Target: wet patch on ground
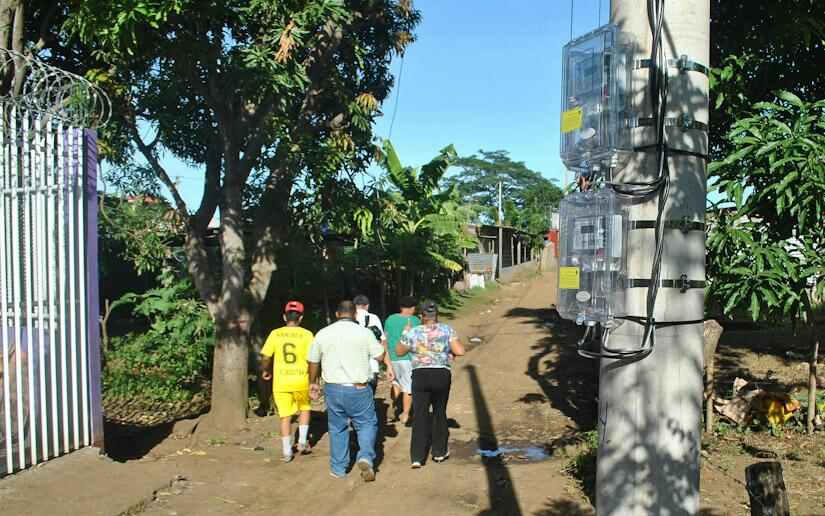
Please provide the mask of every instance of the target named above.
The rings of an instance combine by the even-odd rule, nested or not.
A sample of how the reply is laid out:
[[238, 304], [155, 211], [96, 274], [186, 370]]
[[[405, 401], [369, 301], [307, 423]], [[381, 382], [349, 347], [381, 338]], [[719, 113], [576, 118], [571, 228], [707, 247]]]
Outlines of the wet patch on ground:
[[457, 460], [477, 461], [486, 463], [491, 462], [514, 463], [531, 463], [544, 461], [553, 457], [552, 448], [547, 444], [522, 441], [510, 441], [495, 443], [480, 442], [476, 440], [462, 442], [453, 442], [450, 446], [452, 457]]

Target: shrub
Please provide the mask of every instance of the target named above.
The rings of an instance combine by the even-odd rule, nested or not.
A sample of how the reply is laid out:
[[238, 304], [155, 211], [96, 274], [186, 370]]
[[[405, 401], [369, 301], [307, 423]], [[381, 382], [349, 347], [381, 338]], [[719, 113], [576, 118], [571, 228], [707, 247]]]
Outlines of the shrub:
[[103, 376], [104, 395], [131, 396], [162, 401], [177, 401], [191, 399], [193, 395], [203, 391], [209, 378], [214, 341], [214, 330], [212, 320], [204, 304], [197, 300], [189, 280], [178, 278], [168, 270], [161, 273], [161, 286], [150, 290], [143, 294], [126, 294], [112, 306], [130, 304], [133, 316], [144, 318], [148, 328], [142, 332], [132, 332], [120, 337], [113, 338], [111, 349], [106, 355], [106, 365]]

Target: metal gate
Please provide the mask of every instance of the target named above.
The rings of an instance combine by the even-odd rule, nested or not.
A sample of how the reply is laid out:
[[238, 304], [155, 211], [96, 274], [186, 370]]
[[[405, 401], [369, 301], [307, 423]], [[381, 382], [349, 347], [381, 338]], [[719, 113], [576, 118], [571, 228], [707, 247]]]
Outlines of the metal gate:
[[[96, 132], [74, 126], [81, 118], [71, 111], [70, 95], [78, 95], [78, 81], [70, 75], [37, 62], [28, 82], [37, 81], [48, 91], [36, 91], [38, 83], [18, 97], [0, 97], [0, 298], [0, 343], [3, 352], [0, 361], [0, 477], [88, 445], [102, 443], [102, 415], [100, 399], [100, 368], [98, 308], [96, 180], [97, 162]], [[55, 76], [72, 86], [64, 92], [55, 91]], [[43, 70], [53, 82], [43, 85]]]

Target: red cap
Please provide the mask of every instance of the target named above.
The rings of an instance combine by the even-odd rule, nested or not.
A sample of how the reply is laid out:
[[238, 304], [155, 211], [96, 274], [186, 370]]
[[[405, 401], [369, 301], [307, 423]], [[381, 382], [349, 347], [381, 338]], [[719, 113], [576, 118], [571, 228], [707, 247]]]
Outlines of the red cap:
[[301, 302], [297, 301], [290, 301], [285, 305], [284, 312], [297, 312], [303, 314], [304, 312], [304, 306]]

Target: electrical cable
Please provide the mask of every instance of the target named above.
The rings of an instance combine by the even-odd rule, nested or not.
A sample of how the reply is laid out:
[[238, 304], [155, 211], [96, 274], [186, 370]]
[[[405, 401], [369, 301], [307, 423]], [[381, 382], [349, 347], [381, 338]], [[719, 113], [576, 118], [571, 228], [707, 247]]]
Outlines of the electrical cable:
[[594, 352], [583, 349], [584, 344], [593, 340], [590, 326], [586, 331], [578, 346], [578, 353], [589, 358], [607, 358], [625, 360], [637, 360], [645, 357], [652, 353], [655, 347], [655, 332], [657, 325], [654, 314], [660, 285], [661, 268], [664, 246], [664, 213], [670, 190], [669, 150], [666, 142], [665, 121], [667, 112], [668, 82], [667, 63], [662, 42], [662, 34], [665, 6], [664, 0], [647, 0], [648, 17], [652, 38], [649, 73], [649, 94], [652, 114], [655, 120], [655, 140], [656, 160], [655, 164], [656, 174], [654, 180], [617, 183], [612, 181], [607, 183], [617, 194], [644, 199], [657, 195], [657, 214], [654, 229], [654, 240], [655, 248], [646, 300], [646, 313], [645, 317], [622, 318], [644, 326], [644, 333], [639, 347], [634, 349], [613, 348], [609, 345], [610, 329], [604, 328], [601, 337], [600, 352]]
[[404, 64], [404, 59], [406, 55], [402, 54], [399, 68], [398, 81], [396, 88], [396, 92], [394, 105], [387, 137], [388, 140], [391, 140], [393, 128], [396, 117], [398, 107], [401, 88], [401, 83], [403, 74]]

